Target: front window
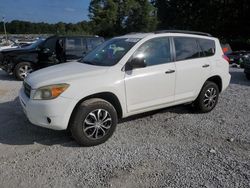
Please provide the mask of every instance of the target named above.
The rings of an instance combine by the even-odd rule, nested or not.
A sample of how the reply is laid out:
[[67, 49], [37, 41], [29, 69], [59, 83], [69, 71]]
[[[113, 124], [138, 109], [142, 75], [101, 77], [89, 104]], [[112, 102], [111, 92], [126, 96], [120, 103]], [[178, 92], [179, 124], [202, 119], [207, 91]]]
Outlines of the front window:
[[145, 62], [148, 65], [146, 66], [151, 66], [163, 64], [170, 62], [171, 62], [170, 43], [169, 38], [167, 37], [162, 37], [158, 38], [155, 38], [148, 41], [141, 45], [136, 51], [133, 56], [133, 58], [144, 58]]
[[38, 40], [32, 44], [27, 46], [28, 47], [23, 47], [26, 48], [31, 49], [39, 47], [44, 41], [44, 39], [40, 39]]
[[141, 39], [135, 38], [114, 38], [104, 43], [96, 48], [82, 59], [81, 62], [84, 63], [99, 66], [112, 66], [118, 63], [129, 50]]

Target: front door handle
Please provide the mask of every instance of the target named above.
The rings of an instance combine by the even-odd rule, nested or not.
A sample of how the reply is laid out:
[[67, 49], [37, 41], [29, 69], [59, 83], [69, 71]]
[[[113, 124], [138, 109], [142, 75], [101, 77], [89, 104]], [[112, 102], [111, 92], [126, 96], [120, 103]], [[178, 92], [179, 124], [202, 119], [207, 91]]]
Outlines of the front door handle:
[[209, 64], [206, 64], [201, 67], [206, 68], [210, 66]]
[[169, 70], [164, 73], [166, 74], [170, 74], [175, 72], [175, 70]]

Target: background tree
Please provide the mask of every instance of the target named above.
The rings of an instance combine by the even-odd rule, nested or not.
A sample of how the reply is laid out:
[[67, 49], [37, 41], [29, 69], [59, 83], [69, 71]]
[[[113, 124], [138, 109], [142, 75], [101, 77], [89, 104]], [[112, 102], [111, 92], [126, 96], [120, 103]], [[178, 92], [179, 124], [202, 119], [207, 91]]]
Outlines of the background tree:
[[93, 24], [93, 29], [97, 34], [110, 37], [111, 36], [118, 35], [129, 32], [136, 32], [151, 31], [155, 29], [157, 24], [157, 19], [155, 13], [155, 7], [147, 0], [92, 0], [90, 4], [89, 10], [90, 14], [89, 15], [90, 19]]
[[93, 0], [90, 2], [89, 11], [89, 16], [92, 23], [93, 29], [96, 33], [102, 36], [107, 36], [109, 37], [115, 35], [116, 31], [115, 30], [115, 25], [117, 21], [118, 17], [118, 3], [117, 3], [113, 0]]
[[157, 19], [156, 14], [155, 16], [156, 8], [147, 0], [137, 0], [139, 1], [134, 1], [132, 2], [128, 11], [125, 23], [127, 32], [139, 32], [137, 31], [143, 32], [147, 32], [155, 30], [158, 22]]
[[181, 29], [196, 30], [200, 31], [209, 32], [216, 36], [227, 39], [234, 38], [250, 38], [250, 5], [249, 0], [187, 0], [154, 0], [153, 3], [157, 9], [157, 14], [159, 22], [158, 28], [163, 29]]

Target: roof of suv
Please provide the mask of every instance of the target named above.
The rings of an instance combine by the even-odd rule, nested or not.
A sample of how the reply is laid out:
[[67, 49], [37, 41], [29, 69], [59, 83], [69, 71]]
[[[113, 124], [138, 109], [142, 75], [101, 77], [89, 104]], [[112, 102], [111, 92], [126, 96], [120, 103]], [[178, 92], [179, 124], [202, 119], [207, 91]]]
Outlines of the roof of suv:
[[194, 31], [177, 30], [163, 30], [161, 31], [157, 31], [149, 33], [130, 33], [123, 36], [122, 37], [139, 38], [144, 38], [151, 35], [164, 34], [175, 34], [192, 35], [208, 37], [212, 37], [212, 35], [208, 33], [206, 33]]

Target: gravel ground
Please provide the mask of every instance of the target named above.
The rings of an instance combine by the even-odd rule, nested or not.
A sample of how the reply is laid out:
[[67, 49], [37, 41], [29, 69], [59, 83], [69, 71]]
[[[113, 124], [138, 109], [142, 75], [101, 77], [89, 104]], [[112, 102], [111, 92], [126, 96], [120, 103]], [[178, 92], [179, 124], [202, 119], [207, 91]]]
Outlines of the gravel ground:
[[87, 148], [80, 147], [71, 139], [66, 131], [53, 131], [37, 127], [29, 123], [23, 114], [17, 98], [18, 91], [22, 83], [13, 80], [0, 70], [0, 187], [105, 187], [236, 187], [250, 187], [250, 82], [245, 79], [242, 69], [231, 69], [232, 79], [230, 86], [222, 95], [215, 110], [207, 114], [197, 114], [193, 112], [186, 106], [180, 106], [166, 109], [130, 118], [121, 122], [112, 138], [107, 142], [99, 146]]

